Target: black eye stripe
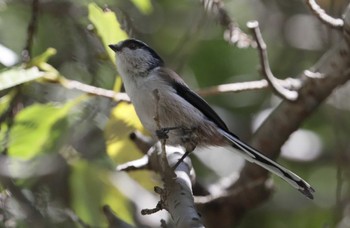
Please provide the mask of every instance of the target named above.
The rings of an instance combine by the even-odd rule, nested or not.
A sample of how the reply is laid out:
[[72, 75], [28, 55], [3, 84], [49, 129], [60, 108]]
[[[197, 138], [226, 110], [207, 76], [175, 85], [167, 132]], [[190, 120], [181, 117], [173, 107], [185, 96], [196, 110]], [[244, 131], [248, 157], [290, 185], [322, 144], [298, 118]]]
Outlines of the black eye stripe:
[[134, 50], [139, 48], [137, 44], [136, 46], [136, 43], [130, 43], [128, 46], [128, 48]]
[[146, 45], [138, 41], [134, 40], [126, 40], [123, 45], [123, 46], [133, 50], [137, 49], [142, 48]]
[[121, 48], [128, 48], [131, 50], [141, 49], [145, 50], [150, 53], [157, 63], [159, 65], [163, 65], [164, 63], [160, 56], [151, 48], [141, 41], [134, 39], [127, 39], [129, 40], [122, 41], [120, 44]]

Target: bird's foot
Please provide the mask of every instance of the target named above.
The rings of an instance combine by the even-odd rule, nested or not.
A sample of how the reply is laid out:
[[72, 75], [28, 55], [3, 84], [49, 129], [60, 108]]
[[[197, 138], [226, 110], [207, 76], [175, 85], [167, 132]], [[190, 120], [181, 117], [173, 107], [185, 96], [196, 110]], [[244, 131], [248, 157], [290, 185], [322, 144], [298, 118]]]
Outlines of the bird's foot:
[[169, 138], [168, 135], [169, 131], [179, 129], [182, 127], [169, 127], [167, 128], [162, 128], [155, 131], [156, 135], [157, 136], [159, 140], [165, 140]]

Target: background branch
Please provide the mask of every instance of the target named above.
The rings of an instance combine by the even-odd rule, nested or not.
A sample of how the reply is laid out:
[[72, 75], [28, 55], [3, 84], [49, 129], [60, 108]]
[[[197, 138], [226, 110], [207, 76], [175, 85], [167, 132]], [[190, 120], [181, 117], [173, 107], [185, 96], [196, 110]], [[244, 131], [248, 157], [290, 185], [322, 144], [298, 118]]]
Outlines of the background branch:
[[32, 0], [32, 10], [30, 22], [29, 22], [27, 30], [27, 38], [25, 46], [22, 52], [22, 58], [24, 62], [29, 62], [29, 61], [31, 58], [31, 54], [34, 36], [35, 32], [36, 32], [38, 20], [37, 21], [39, 10], [39, 0]]
[[[251, 143], [252, 146], [261, 151], [268, 157], [276, 159], [280, 153], [280, 149], [292, 133], [300, 127], [304, 120], [312, 114], [319, 106], [332, 92], [335, 88], [343, 84], [350, 79], [350, 75], [349, 40], [345, 38], [341, 42], [323, 55], [320, 59], [309, 71], [319, 73], [325, 77], [315, 79], [302, 74], [298, 78], [306, 78], [302, 87], [299, 91], [299, 98], [294, 102], [283, 101], [270, 115], [255, 133]], [[270, 191], [264, 184], [259, 187], [251, 190], [242, 192], [241, 194], [233, 195], [218, 199], [204, 205], [199, 205], [207, 224], [212, 227], [218, 226], [223, 227], [231, 227], [238, 224], [245, 212], [266, 200], [270, 196]], [[258, 180], [266, 180], [269, 174], [261, 168], [253, 164], [247, 163], [242, 170], [238, 181], [227, 189], [232, 190], [238, 189], [248, 183]], [[345, 14], [345, 21], [349, 21], [350, 15], [350, 7], [348, 7]], [[231, 217], [226, 217], [227, 213], [231, 214]]]
[[316, 0], [305, 0], [306, 4], [309, 8], [312, 13], [324, 24], [333, 28], [337, 29], [342, 30], [344, 23], [345, 22], [341, 19], [339, 18], [334, 18], [329, 15], [317, 4]]
[[225, 10], [223, 1], [219, 0], [202, 0], [202, 2], [203, 6], [206, 11], [211, 13], [216, 16], [218, 21], [220, 24], [225, 30], [224, 35], [224, 39], [230, 43], [230, 44], [234, 44], [238, 46], [237, 47], [241, 48], [245, 48], [250, 46], [254, 47], [256, 45], [249, 35], [248, 35], [241, 30], [236, 22], [230, 17], [228, 12]]
[[[266, 79], [262, 79], [262, 80], [253, 81], [241, 82], [224, 84], [200, 89], [196, 92], [200, 95], [203, 96], [211, 96], [226, 93], [236, 93], [246, 91], [260, 90], [269, 88], [269, 84], [267, 80]], [[302, 82], [298, 79], [288, 78], [283, 80], [275, 79], [278, 80], [278, 84], [288, 90], [296, 90], [300, 88]]]
[[295, 101], [298, 97], [298, 93], [295, 91], [291, 91], [286, 89], [282, 86], [279, 83], [279, 82], [272, 73], [270, 67], [268, 59], [268, 53], [267, 55], [266, 45], [262, 37], [258, 22], [256, 21], [251, 21], [247, 23], [248, 28], [252, 30], [254, 38], [257, 44], [257, 48], [259, 52], [259, 56], [262, 72], [262, 74], [269, 84], [271, 88], [277, 96], [281, 97], [283, 99], [291, 101]]

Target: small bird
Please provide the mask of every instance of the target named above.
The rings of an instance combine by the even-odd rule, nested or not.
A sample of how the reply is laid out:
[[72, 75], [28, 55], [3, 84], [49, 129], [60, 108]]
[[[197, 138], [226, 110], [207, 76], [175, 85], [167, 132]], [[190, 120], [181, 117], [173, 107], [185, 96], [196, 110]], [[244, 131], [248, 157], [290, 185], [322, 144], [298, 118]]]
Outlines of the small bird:
[[[189, 88], [179, 75], [170, 69], [165, 67], [162, 58], [151, 48], [143, 42], [135, 39], [128, 39], [115, 44], [108, 45], [116, 54], [116, 63], [118, 71], [123, 81], [126, 92], [129, 96], [135, 108], [136, 112], [144, 127], [155, 136], [160, 136], [162, 132], [167, 134], [166, 144], [177, 146], [183, 146], [186, 150], [186, 154], [190, 153], [195, 147], [218, 146], [230, 146], [239, 151], [244, 158], [279, 176], [309, 198], [313, 200], [313, 194], [314, 190], [308, 183], [292, 172], [273, 161], [242, 141], [235, 135], [231, 133], [224, 122], [213, 109], [209, 106], [207, 102]], [[154, 119], [157, 115], [157, 121]]]

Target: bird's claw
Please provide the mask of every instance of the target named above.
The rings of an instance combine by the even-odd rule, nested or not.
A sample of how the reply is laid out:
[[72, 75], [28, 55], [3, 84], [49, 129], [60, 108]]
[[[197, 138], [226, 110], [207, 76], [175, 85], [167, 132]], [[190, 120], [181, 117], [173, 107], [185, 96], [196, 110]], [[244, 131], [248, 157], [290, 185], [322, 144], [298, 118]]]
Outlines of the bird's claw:
[[163, 129], [156, 130], [156, 135], [158, 138], [158, 139], [162, 140], [167, 139], [169, 138], [168, 134], [169, 130], [165, 128], [161, 128]]
[[169, 138], [168, 134], [169, 132], [169, 131], [178, 129], [181, 127], [170, 127], [168, 128], [162, 128], [155, 131], [156, 135], [157, 136], [159, 140], [165, 140]]

